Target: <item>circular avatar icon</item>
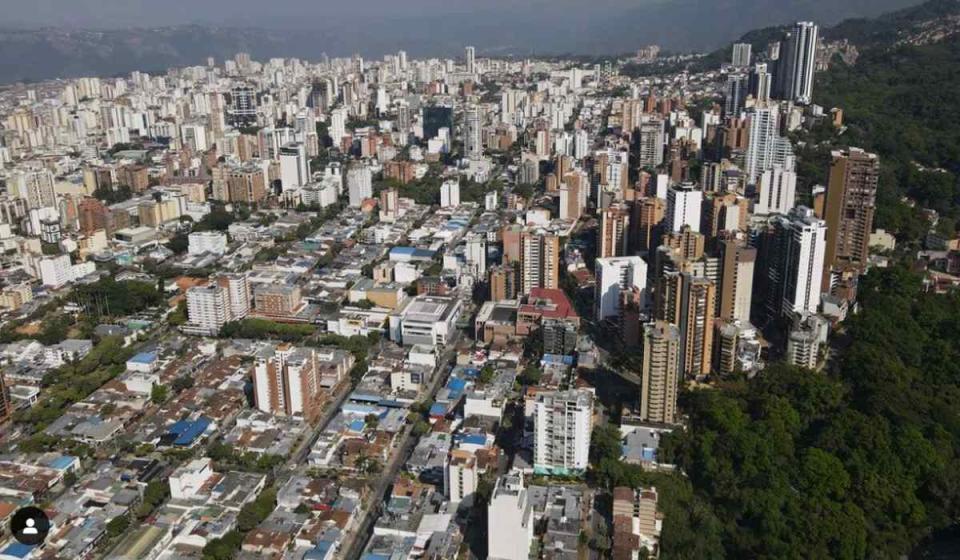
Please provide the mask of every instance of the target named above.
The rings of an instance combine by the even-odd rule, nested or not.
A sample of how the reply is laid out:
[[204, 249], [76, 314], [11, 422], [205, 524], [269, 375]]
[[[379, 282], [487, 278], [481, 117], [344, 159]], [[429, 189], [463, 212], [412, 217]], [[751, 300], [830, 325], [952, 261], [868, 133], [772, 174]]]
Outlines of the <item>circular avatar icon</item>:
[[44, 541], [50, 529], [50, 524], [49, 519], [42, 509], [34, 507], [24, 507], [15, 512], [11, 520], [11, 532], [17, 541], [22, 544], [31, 546], [40, 544]]

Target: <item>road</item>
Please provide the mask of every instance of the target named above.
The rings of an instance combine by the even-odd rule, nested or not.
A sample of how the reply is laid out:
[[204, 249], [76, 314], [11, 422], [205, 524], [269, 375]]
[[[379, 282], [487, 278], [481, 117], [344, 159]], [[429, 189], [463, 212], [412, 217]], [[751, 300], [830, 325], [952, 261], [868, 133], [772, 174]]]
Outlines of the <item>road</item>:
[[[402, 467], [409, 458], [419, 440], [413, 433], [413, 425], [406, 425], [401, 436], [401, 440], [368, 499], [369, 507], [363, 509], [362, 516], [356, 529], [348, 533], [341, 544], [339, 558], [354, 560], [359, 558], [371, 534], [375, 523], [382, 511], [382, 505], [387, 495], [387, 491], [392, 485]], [[456, 355], [456, 348], [461, 336], [459, 332], [447, 346], [439, 361], [438, 372], [427, 392], [421, 400], [432, 401], [441, 387], [444, 386], [453, 368], [451, 363]]]

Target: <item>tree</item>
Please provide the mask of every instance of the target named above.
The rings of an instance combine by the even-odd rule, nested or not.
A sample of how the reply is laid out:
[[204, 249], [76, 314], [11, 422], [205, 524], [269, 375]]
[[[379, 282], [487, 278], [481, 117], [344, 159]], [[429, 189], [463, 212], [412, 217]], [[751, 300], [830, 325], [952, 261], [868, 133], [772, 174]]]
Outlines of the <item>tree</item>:
[[126, 515], [122, 515], [113, 518], [106, 526], [107, 533], [110, 538], [115, 538], [120, 536], [126, 532], [130, 525], [130, 520]]
[[165, 386], [156, 384], [152, 386], [151, 393], [151, 401], [155, 404], [163, 404], [168, 399], [169, 395], [169, 389]]
[[192, 377], [185, 375], [177, 378], [171, 383], [171, 387], [175, 393], [179, 393], [185, 390], [193, 387], [195, 383]]
[[478, 377], [478, 381], [482, 384], [487, 384], [491, 382], [495, 377], [496, 371], [490, 364], [486, 364], [480, 371]]

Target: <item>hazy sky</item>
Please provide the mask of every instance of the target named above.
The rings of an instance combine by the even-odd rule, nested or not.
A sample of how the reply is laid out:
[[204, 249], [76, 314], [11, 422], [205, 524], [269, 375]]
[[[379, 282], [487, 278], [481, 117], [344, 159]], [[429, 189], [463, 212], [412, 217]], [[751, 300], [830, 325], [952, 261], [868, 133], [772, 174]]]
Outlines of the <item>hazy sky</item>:
[[241, 0], [0, 0], [0, 12], [10, 21], [19, 24], [91, 27], [144, 26], [179, 24], [191, 22], [306, 27], [317, 20], [371, 17], [390, 18], [404, 18], [420, 14], [470, 15], [475, 14], [493, 15], [498, 13], [508, 19], [512, 13], [548, 13], [564, 12], [571, 16], [582, 16], [591, 11], [651, 5], [672, 0], [550, 0]]

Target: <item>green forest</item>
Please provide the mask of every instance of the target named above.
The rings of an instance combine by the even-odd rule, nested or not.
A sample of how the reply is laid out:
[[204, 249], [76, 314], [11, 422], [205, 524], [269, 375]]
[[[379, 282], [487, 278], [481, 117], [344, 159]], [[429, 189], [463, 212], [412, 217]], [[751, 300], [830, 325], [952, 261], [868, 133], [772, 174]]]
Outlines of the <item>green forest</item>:
[[861, 147], [878, 153], [882, 157], [881, 202], [878, 217], [880, 225], [897, 231], [910, 228], [910, 214], [899, 201], [900, 196], [907, 195], [921, 206], [936, 210], [944, 220], [943, 233], [951, 235], [960, 219], [960, 190], [957, 179], [960, 168], [960, 129], [955, 125], [960, 108], [960, 38], [955, 36], [943, 42], [927, 45], [890, 48], [881, 46], [866, 49], [855, 65], [849, 66], [836, 61], [829, 71], [817, 75], [816, 101], [826, 108], [841, 107], [844, 111], [846, 130], [837, 142], [841, 144]]
[[684, 394], [682, 405], [690, 420], [688, 428], [664, 441], [663, 453], [688, 475], [692, 490], [682, 483], [666, 505], [674, 514], [666, 516], [662, 545], [664, 558], [893, 558], [907, 552], [932, 531], [950, 525], [960, 514], [960, 385], [960, 296], [922, 293], [920, 278], [905, 269], [875, 270], [862, 280], [861, 297], [863, 312], [849, 320], [842, 341], [848, 346], [830, 374], [819, 374], [783, 366], [770, 367], [757, 379], [729, 381], [718, 390], [701, 390]]

